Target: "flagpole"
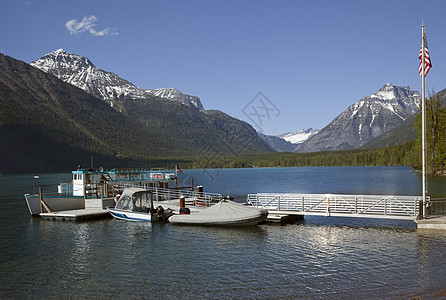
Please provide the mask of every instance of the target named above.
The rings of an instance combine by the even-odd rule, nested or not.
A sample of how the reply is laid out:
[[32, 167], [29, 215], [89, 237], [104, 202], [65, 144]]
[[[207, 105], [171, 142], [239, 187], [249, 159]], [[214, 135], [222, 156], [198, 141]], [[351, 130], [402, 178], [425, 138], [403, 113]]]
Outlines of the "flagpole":
[[423, 206], [422, 217], [425, 218], [426, 216], [426, 133], [425, 124], [426, 120], [425, 103], [425, 27], [425, 23], [420, 27], [422, 27], [422, 58], [421, 62], [422, 66], [422, 196]]

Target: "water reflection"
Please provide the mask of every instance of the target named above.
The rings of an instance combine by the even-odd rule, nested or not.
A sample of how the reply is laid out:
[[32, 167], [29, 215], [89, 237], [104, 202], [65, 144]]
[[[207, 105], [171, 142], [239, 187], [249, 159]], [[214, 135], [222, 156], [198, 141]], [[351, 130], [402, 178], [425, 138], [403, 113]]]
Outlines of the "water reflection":
[[71, 264], [76, 271], [80, 273], [86, 272], [90, 272], [89, 266], [88, 259], [91, 243], [91, 239], [89, 230], [86, 223], [81, 223], [74, 227], [73, 230], [72, 245], [72, 249], [69, 253], [70, 260]]
[[[5, 210], [1, 210], [0, 277], [0, 294], [6, 298], [62, 298], [71, 295], [76, 298], [177, 298], [181, 299], [200, 298], [212, 299], [229, 298], [267, 299], [271, 298], [304, 299], [403, 299], [416, 295], [433, 295], [446, 286], [446, 233], [415, 230], [415, 222], [346, 218], [306, 217], [304, 222], [285, 226], [262, 226], [249, 228], [221, 228], [191, 227], [120, 221], [115, 219], [78, 223], [45, 221], [39, 218], [30, 218], [22, 195], [29, 190], [29, 178], [24, 175], [26, 190], [20, 189], [21, 183], [7, 182], [16, 185], [7, 191], [11, 196], [0, 195], [0, 200]], [[408, 168], [300, 168], [276, 169], [221, 170], [218, 179], [209, 185], [197, 179], [207, 190], [226, 193], [228, 189], [242, 199], [249, 192], [271, 191], [284, 192], [380, 192], [411, 193], [418, 190], [419, 176]], [[55, 176], [50, 181], [60, 182], [60, 178]]]
[[446, 232], [434, 230], [417, 230], [417, 241], [416, 246], [418, 251], [416, 268], [419, 278], [419, 287], [423, 287], [416, 292], [423, 294], [430, 295], [434, 292], [436, 292], [446, 288], [446, 279], [444, 275], [444, 266], [443, 264], [446, 260], [446, 254], [444, 250], [446, 249]]

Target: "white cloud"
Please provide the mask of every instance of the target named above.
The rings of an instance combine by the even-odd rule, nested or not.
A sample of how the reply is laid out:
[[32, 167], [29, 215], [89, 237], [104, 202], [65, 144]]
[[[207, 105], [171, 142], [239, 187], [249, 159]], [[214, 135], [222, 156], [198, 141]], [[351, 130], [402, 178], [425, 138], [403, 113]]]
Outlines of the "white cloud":
[[84, 32], [88, 32], [93, 35], [95, 36], [116, 35], [118, 34], [117, 30], [112, 28], [106, 28], [102, 30], [98, 31], [93, 28], [97, 25], [94, 23], [98, 20], [96, 16], [92, 15], [90, 16], [84, 16], [81, 22], [76, 19], [72, 19], [66, 22], [65, 25], [70, 34], [80, 34]]

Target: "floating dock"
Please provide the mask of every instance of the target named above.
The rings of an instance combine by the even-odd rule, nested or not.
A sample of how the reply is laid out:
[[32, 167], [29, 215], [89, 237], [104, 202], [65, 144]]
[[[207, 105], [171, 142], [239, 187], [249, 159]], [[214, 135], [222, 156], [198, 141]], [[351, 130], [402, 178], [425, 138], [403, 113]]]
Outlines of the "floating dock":
[[267, 219], [262, 222], [262, 223], [271, 224], [278, 224], [282, 225], [293, 224], [304, 221], [304, 217], [303, 215], [285, 214], [281, 214], [269, 213]]
[[97, 219], [112, 218], [111, 214], [104, 207], [110, 206], [114, 206], [115, 203], [113, 198], [102, 198], [84, 199], [85, 204], [85, 208], [73, 209], [56, 211], [52, 209], [48, 205], [45, 201], [41, 195], [41, 203], [47, 212], [42, 212], [38, 215], [46, 220], [61, 221], [84, 221], [93, 219]]
[[47, 220], [60, 221], [84, 221], [94, 219], [99, 219], [112, 218], [111, 214], [105, 209], [91, 208], [85, 209], [73, 210], [53, 212], [40, 213], [41, 217]]
[[442, 230], [446, 230], [446, 216], [436, 216], [432, 215], [434, 216], [428, 216], [427, 218], [418, 220], [417, 223], [417, 228], [420, 229], [431, 229]]

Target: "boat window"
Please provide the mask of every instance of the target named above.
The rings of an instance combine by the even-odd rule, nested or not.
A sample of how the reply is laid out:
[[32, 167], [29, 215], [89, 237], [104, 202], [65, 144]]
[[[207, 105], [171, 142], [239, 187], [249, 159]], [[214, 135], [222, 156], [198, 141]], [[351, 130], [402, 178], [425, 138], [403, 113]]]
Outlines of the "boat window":
[[134, 209], [135, 211], [146, 212], [150, 211], [151, 206], [152, 208], [151, 201], [151, 193], [139, 193], [135, 195], [134, 200]]
[[118, 209], [129, 210], [133, 207], [132, 197], [130, 196], [124, 196], [123, 198], [122, 196], [116, 205], [117, 210]]

